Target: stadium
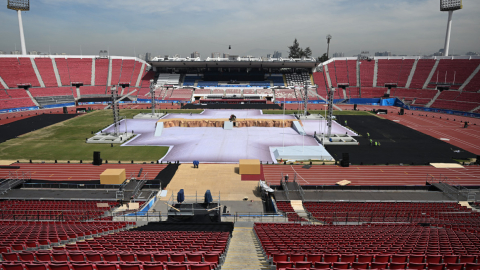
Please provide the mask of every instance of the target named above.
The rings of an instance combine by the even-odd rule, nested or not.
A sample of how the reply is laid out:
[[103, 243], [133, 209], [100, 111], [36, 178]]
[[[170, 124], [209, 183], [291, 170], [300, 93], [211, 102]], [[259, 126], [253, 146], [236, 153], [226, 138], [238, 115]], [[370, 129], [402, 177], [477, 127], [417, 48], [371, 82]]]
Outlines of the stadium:
[[0, 55], [0, 270], [105, 270], [330, 269], [372, 269], [477, 270], [480, 265], [480, 55], [449, 55], [453, 13], [469, 6], [458, 0], [440, 0], [440, 10], [448, 13], [447, 33], [441, 55], [374, 56], [365, 51], [355, 56], [329, 56], [331, 35], [327, 35], [327, 53], [317, 58], [308, 53], [294, 54], [296, 39], [288, 57], [226, 55], [207, 57], [156, 56], [152, 58], [112, 55], [105, 49], [94, 55], [50, 54], [27, 54], [22, 15], [35, 13], [28, 0], [8, 0], [8, 12], [17, 12], [21, 44], [21, 52]]

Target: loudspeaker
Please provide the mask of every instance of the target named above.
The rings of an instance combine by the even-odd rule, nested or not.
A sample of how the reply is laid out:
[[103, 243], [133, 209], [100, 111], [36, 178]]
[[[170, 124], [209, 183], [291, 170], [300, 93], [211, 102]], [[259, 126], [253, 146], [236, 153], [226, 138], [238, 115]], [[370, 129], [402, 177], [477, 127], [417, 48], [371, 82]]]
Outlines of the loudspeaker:
[[63, 107], [63, 112], [64, 114], [68, 114], [68, 110], [67, 107]]
[[343, 153], [342, 156], [341, 164], [339, 164], [343, 167], [349, 167], [350, 162], [349, 159], [349, 153]]
[[404, 108], [401, 108], [400, 111], [400, 115], [404, 115]]
[[354, 104], [354, 110], [357, 110], [357, 104]]
[[476, 160], [476, 164], [480, 164], [480, 155], [477, 155]]
[[98, 151], [94, 151], [93, 154], [93, 165], [97, 165], [98, 166], [102, 164], [102, 159], [100, 157], [100, 152]]

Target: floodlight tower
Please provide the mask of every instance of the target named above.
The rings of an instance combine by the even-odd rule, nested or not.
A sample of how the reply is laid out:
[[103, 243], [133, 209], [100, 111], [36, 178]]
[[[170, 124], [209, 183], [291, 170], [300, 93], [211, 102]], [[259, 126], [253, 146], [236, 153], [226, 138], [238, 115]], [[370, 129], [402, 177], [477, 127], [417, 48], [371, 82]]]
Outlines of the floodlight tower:
[[332, 37], [329, 33], [326, 37], [327, 41], [327, 61], [329, 58], [329, 47], [330, 41], [332, 38]]
[[446, 33], [444, 49], [444, 56], [448, 56], [449, 54], [449, 47], [451, 30], [452, 20], [453, 11], [458, 10], [463, 8], [462, 1], [463, 0], [440, 0], [440, 11], [448, 11], [448, 19]]
[[22, 18], [21, 13], [23, 11], [29, 11], [30, 7], [29, 6], [29, 0], [8, 0], [7, 7], [9, 9], [15, 10], [17, 11], [19, 26], [20, 35], [21, 43], [22, 55], [26, 55], [26, 48], [24, 35]]

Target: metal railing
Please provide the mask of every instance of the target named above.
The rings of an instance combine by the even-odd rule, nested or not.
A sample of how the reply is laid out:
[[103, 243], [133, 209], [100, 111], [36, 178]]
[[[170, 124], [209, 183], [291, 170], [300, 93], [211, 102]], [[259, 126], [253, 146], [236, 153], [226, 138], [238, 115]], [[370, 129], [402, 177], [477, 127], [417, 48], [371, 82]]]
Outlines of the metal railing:
[[472, 201], [476, 201], [476, 191], [470, 190], [444, 175], [440, 174], [441, 175], [437, 178], [429, 174], [427, 177], [427, 182], [432, 183], [436, 183], [441, 184], [437, 187], [448, 197], [452, 199], [457, 201], [462, 200]]

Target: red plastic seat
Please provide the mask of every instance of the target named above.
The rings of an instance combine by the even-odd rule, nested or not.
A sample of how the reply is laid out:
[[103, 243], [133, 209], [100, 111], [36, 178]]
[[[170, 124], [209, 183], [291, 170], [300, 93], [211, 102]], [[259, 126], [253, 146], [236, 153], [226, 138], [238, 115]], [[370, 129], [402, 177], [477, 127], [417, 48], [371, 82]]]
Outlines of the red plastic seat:
[[426, 269], [427, 265], [426, 263], [409, 263], [408, 266], [409, 269], [418, 269], [423, 270], [421, 269]]
[[334, 262], [333, 264], [333, 268], [336, 269], [348, 269], [350, 267], [350, 263], [346, 262]]
[[427, 255], [426, 258], [425, 262], [429, 264], [431, 263], [435, 264], [438, 264], [442, 262], [442, 260], [443, 256], [441, 255]]
[[480, 263], [466, 263], [465, 266], [465, 270], [480, 270]]
[[141, 270], [140, 264], [121, 264], [119, 265], [120, 270]]
[[49, 253], [37, 253], [35, 254], [37, 261], [42, 262], [50, 262], [52, 261], [51, 257]]
[[388, 263], [380, 262], [374, 262], [372, 263], [371, 264], [371, 269], [384, 269], [388, 268]]
[[215, 268], [219, 263], [219, 254], [215, 253], [205, 253], [204, 256], [204, 261], [207, 262], [211, 263], [215, 263]]
[[314, 265], [315, 268], [323, 268], [321, 269], [331, 268], [332, 263], [322, 262], [315, 262]]
[[21, 261], [27, 262], [31, 262], [35, 261], [35, 258], [34, 253], [26, 252], [21, 252], [18, 254]]
[[299, 261], [295, 262], [295, 268], [306, 268], [308, 269], [312, 267], [312, 262], [308, 261]]
[[3, 268], [5, 270], [24, 270], [23, 264], [17, 263], [6, 263], [2, 262], [2, 264], [0, 264]]
[[337, 262], [339, 261], [340, 255], [338, 254], [324, 254], [324, 262], [329, 262], [334, 263], [332, 262]]
[[164, 270], [164, 265], [162, 264], [156, 263], [158, 264], [144, 264], [143, 267], [144, 270]]
[[18, 254], [19, 253], [2, 253], [2, 257], [4, 261], [19, 261]]
[[320, 254], [307, 254], [307, 261], [309, 261], [313, 263], [317, 262], [321, 262], [322, 260], [322, 256], [324, 255]]
[[108, 263], [102, 264], [104, 263], [100, 264], [95, 264], [95, 268], [98, 270], [117, 270], [117, 266], [116, 264], [107, 262]]
[[57, 263], [52, 263], [48, 265], [48, 268], [51, 270], [70, 270], [70, 265], [67, 263], [63, 263], [55, 264]]
[[145, 262], [150, 262], [154, 261], [152, 259], [152, 255], [149, 253], [137, 253], [136, 256], [138, 261]]
[[353, 262], [351, 266], [352, 269], [368, 269], [369, 267], [369, 263], [365, 262]]
[[465, 264], [457, 263], [447, 263], [446, 265], [446, 269], [449, 270], [462, 270], [464, 265]]
[[174, 262], [185, 262], [185, 254], [179, 253], [181, 254], [170, 254], [171, 261]]
[[71, 264], [71, 265], [73, 269], [74, 270], [93, 270], [93, 266], [92, 264], [78, 263], [75, 263]]
[[283, 261], [277, 261], [276, 264], [276, 269], [286, 268], [289, 267], [293, 267], [293, 262]]
[[351, 263], [356, 261], [357, 256], [354, 254], [342, 254], [340, 260], [342, 262], [347, 262]]
[[68, 255], [65, 253], [54, 253], [56, 252], [52, 253], [52, 257], [53, 261], [62, 262], [67, 262], [68, 260]]
[[401, 255], [395, 254], [391, 256], [391, 262], [396, 263], [406, 263], [407, 261], [408, 256], [406, 255]]
[[462, 263], [475, 263], [477, 259], [477, 256], [471, 255], [461, 255], [459, 259], [459, 262]]
[[68, 255], [70, 259], [71, 262], [85, 262], [85, 257], [83, 253], [69, 253]]
[[361, 254], [359, 255], [358, 256], [357, 261], [360, 263], [371, 263], [373, 260], [374, 256], [372, 255], [365, 254]]
[[132, 253], [122, 253], [118, 254], [120, 255], [120, 260], [126, 262], [132, 262], [136, 261], [135, 255]]
[[201, 253], [187, 253], [186, 255], [188, 263], [189, 262], [202, 262], [203, 260], [203, 254]]
[[288, 261], [288, 255], [283, 253], [275, 253], [273, 255], [272, 253], [273, 260], [274, 265], [277, 261]]
[[25, 264], [25, 269], [28, 270], [47, 270], [47, 268], [45, 264], [33, 263], [27, 263], [29, 264]]
[[104, 261], [113, 262], [119, 261], [117, 254], [113, 253], [104, 253], [102, 254]]
[[[375, 255], [375, 263], [388, 263], [390, 260], [390, 255], [386, 255], [380, 254], [382, 255]], [[372, 267], [373, 269], [373, 266]]]
[[168, 262], [169, 260], [169, 255], [165, 253], [154, 253], [153, 256], [153, 261], [156, 262]]
[[425, 259], [425, 256], [423, 255], [409, 255], [408, 258], [409, 263], [424, 263]]
[[443, 256], [443, 263], [448, 264], [457, 263], [458, 261], [459, 256], [457, 255], [447, 255]]
[[445, 264], [441, 263], [428, 263], [427, 266], [429, 270], [443, 270], [445, 268]]
[[305, 261], [305, 254], [290, 254], [290, 262]]
[[209, 264], [194, 264], [190, 265], [190, 270], [211, 270], [211, 265]]
[[102, 261], [102, 255], [98, 253], [86, 253], [85, 256], [87, 260], [88, 261], [93, 262], [97, 262]]
[[187, 265], [181, 264], [168, 264], [167, 266], [166, 264], [166, 269], [169, 270], [188, 270]]

